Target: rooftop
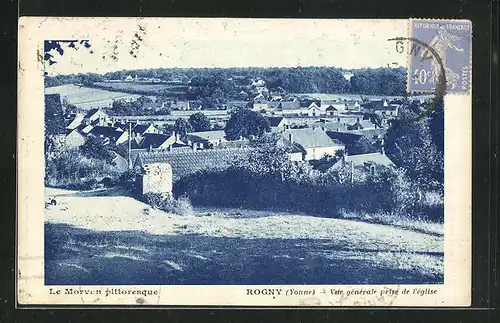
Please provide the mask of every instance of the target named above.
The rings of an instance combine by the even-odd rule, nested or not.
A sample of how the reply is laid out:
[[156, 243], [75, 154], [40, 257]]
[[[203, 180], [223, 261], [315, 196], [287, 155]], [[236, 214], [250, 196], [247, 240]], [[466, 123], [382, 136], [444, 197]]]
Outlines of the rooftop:
[[269, 125], [272, 127], [276, 127], [286, 118], [280, 117], [268, 117]]
[[173, 180], [175, 181], [181, 178], [195, 173], [202, 170], [214, 169], [225, 169], [232, 165], [234, 161], [247, 155], [251, 150], [251, 148], [228, 148], [224, 149], [215, 149], [192, 151], [194, 150], [182, 150], [166, 152], [139, 153], [135, 163], [136, 166], [141, 166], [150, 163], [168, 163], [172, 166], [173, 172]]
[[90, 135], [91, 134], [95, 136], [101, 136], [110, 138], [114, 137], [118, 137], [122, 135], [124, 131], [120, 131], [113, 127], [103, 126], [94, 126], [90, 131]]
[[98, 108], [92, 108], [94, 109], [90, 109], [84, 117], [87, 118], [89, 118], [101, 110]]
[[270, 108], [274, 109], [278, 109], [280, 105], [283, 102], [279, 101], [271, 101], [268, 103]]
[[250, 144], [250, 140], [246, 139], [242, 140], [228, 141], [224, 141], [222, 142], [215, 148], [217, 149], [236, 148], [242, 148], [249, 147], [251, 143]]
[[146, 133], [145, 135], [144, 133], [143, 139], [140, 143], [140, 147], [146, 149], [153, 148], [157, 148], [167, 141], [171, 136], [163, 134], [150, 133]]
[[83, 116], [81, 115], [77, 115], [66, 127], [66, 129], [71, 130], [76, 128], [81, 125], [83, 120]]
[[375, 153], [376, 151], [375, 147], [371, 143], [365, 136], [358, 134], [347, 133], [343, 132], [327, 131], [327, 135], [331, 138], [339, 141], [343, 143], [346, 147], [346, 151], [350, 154], [360, 154]]
[[339, 143], [334, 142], [325, 132], [317, 128], [313, 129], [309, 128], [303, 129], [288, 129], [284, 131], [285, 138], [289, 139], [292, 134], [292, 142], [300, 145], [303, 149], [311, 148], [315, 148], [330, 147], [339, 146]]
[[299, 101], [282, 101], [281, 103], [280, 101], [279, 109], [284, 110], [293, 110], [300, 109], [301, 106]]
[[225, 136], [225, 131], [223, 130], [215, 130], [213, 131], [193, 132], [187, 134], [190, 139], [193, 140], [198, 138], [195, 137], [198, 137], [202, 139], [210, 141], [213, 140], [224, 140]]
[[365, 166], [365, 163], [370, 163], [378, 165], [389, 166], [394, 166], [394, 164], [390, 158], [386, 155], [381, 153], [368, 153], [370, 154], [351, 155], [345, 156], [345, 162], [348, 163], [353, 163], [353, 166]]
[[142, 134], [152, 125], [150, 124], [138, 124], [134, 126], [132, 130], [133, 132]]

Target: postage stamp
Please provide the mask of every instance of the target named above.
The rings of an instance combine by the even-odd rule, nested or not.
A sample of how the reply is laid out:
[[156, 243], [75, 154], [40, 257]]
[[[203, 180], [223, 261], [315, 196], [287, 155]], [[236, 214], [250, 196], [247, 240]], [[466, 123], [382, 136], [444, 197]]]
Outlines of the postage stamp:
[[[250, 306], [344, 307], [349, 306], [466, 306], [470, 304], [471, 265], [470, 190], [471, 119], [470, 72], [470, 23], [462, 21], [392, 20], [137, 18], [58, 18], [22, 17], [19, 24], [18, 269], [18, 300], [21, 305]], [[428, 94], [441, 84], [446, 84], [446, 91]]]
[[410, 23], [410, 37], [414, 41], [411, 47], [410, 54], [408, 90], [419, 92], [434, 92], [439, 85], [441, 77], [446, 85], [444, 90], [449, 93], [469, 93], [471, 85], [471, 56], [472, 22], [463, 20], [436, 20], [412, 19]]

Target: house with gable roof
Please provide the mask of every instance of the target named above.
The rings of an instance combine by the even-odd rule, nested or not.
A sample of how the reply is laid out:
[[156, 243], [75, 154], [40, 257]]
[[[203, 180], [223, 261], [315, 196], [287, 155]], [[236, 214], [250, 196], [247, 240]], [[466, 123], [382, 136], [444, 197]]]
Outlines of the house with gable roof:
[[131, 130], [132, 136], [132, 137], [143, 136], [147, 133], [152, 133], [157, 134], [162, 133], [151, 123], [147, 124], [137, 124], [132, 127], [132, 132]]
[[331, 121], [327, 121], [321, 120], [316, 123], [318, 127], [319, 127], [324, 131], [346, 131], [347, 129], [347, 123], [344, 121], [337, 121], [339, 120]]
[[77, 113], [73, 119], [69, 123], [66, 127], [66, 129], [68, 133], [73, 130], [80, 126], [83, 122], [84, 116], [83, 114]]
[[219, 145], [222, 143], [227, 141], [225, 137], [225, 130], [211, 130], [213, 131], [193, 132], [187, 134], [187, 144], [196, 149], [201, 149], [220, 146]]
[[283, 148], [286, 150], [287, 154], [291, 161], [298, 162], [302, 161], [304, 160], [304, 156], [306, 152], [300, 145], [295, 142], [290, 141], [290, 137], [287, 138], [285, 135], [279, 135], [276, 143], [277, 147]]
[[347, 107], [346, 109], [348, 110], [357, 112], [361, 111], [361, 106], [358, 100], [353, 100], [355, 101], [351, 101], [347, 102]]
[[389, 157], [383, 152], [372, 153], [355, 155], [345, 155], [335, 163], [332, 167], [332, 169], [336, 169], [347, 168], [355, 169], [367, 175], [375, 175], [380, 168], [387, 167], [395, 167], [395, 165]]
[[329, 117], [338, 116], [339, 112], [339, 110], [332, 105], [329, 105], [325, 110], [326, 116], [331, 116]]
[[105, 144], [114, 144], [118, 145], [124, 143], [128, 141], [128, 132], [123, 130], [112, 127], [106, 126], [95, 126], [90, 130], [89, 134], [98, 138], [101, 138]]
[[363, 119], [357, 118], [357, 121], [353, 124], [347, 126], [347, 130], [351, 131], [366, 130], [373, 130], [377, 128], [377, 126], [369, 120], [367, 119]]
[[366, 154], [373, 153], [377, 152], [377, 150], [367, 137], [359, 134], [355, 134], [346, 132], [326, 131], [327, 135], [332, 139], [337, 140], [341, 142], [345, 145], [345, 151], [350, 155]]
[[267, 110], [269, 109], [269, 105], [268, 101], [262, 93], [259, 93], [255, 98], [254, 96], [252, 109], [255, 111]]
[[302, 129], [288, 129], [282, 132], [283, 136], [292, 144], [296, 144], [302, 148], [304, 153], [303, 160], [317, 160], [322, 158], [327, 155], [334, 156], [337, 151], [345, 150], [345, 145], [340, 141], [332, 139], [322, 130], [318, 128], [306, 128]]
[[268, 102], [269, 110], [274, 113], [278, 110], [282, 101], [281, 100], [278, 100], [274, 101], [270, 101]]
[[269, 123], [271, 130], [271, 132], [279, 132], [283, 131], [289, 127], [289, 123], [287, 119], [281, 116], [272, 116], [274, 117], [269, 117], [266, 119], [270, 122]]
[[310, 117], [318, 117], [326, 115], [326, 112], [315, 102], [313, 102], [308, 106], [307, 111], [307, 115]]
[[145, 133], [144, 135], [133, 138], [131, 143], [132, 149], [137, 150], [137, 149], [142, 150], [148, 151], [159, 150], [170, 150], [188, 146], [187, 144], [180, 140], [180, 136], [174, 133], [169, 135], [156, 133]]
[[300, 102], [296, 99], [291, 100], [293, 101], [281, 101], [278, 106], [276, 110], [274, 111], [276, 115], [289, 116], [295, 116], [302, 115], [306, 110], [301, 108]]
[[85, 116], [83, 118], [83, 122], [81, 122], [85, 125], [102, 126], [108, 126], [112, 123], [110, 118], [102, 109], [98, 108], [94, 108], [94, 109], [89, 110]]

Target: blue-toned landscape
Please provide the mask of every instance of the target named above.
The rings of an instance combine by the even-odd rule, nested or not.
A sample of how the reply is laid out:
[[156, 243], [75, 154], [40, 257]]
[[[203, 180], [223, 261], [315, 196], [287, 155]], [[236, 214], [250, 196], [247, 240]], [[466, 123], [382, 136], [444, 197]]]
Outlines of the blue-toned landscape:
[[[444, 278], [444, 112], [442, 100], [433, 96], [406, 92], [406, 69], [399, 67], [345, 69], [324, 66], [320, 67], [168, 68], [125, 70], [111, 72], [45, 76], [45, 281], [47, 285], [166, 284], [371, 284], [442, 283]], [[46, 41], [46, 61], [53, 64], [76, 47], [92, 48], [91, 44], [68, 41]]]
[[[90, 285], [113, 284], [119, 285], [152, 284], [373, 284], [443, 283], [443, 226], [428, 222], [388, 219], [332, 219], [292, 213], [210, 208], [199, 209], [191, 216], [181, 216], [152, 209], [147, 205], [127, 196], [105, 196], [109, 191], [101, 190], [83, 197], [80, 193], [59, 192], [60, 205], [48, 209], [45, 230], [45, 282], [52, 285]], [[101, 212], [106, 203], [114, 212]]]

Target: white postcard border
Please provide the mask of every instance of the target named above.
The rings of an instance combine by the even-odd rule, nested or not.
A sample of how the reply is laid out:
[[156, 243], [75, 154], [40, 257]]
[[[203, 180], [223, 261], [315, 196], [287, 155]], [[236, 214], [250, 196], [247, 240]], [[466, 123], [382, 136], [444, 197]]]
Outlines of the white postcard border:
[[[445, 95], [445, 244], [444, 248], [445, 260], [444, 285], [365, 285], [347, 286], [331, 285], [265, 286], [237, 286], [233, 285], [201, 286], [45, 286], [43, 272], [44, 227], [43, 142], [43, 39], [75, 39], [88, 38], [89, 34], [102, 28], [103, 23], [110, 23], [110, 18], [48, 18], [22, 17], [19, 22], [18, 139], [18, 261], [17, 268], [19, 304], [28, 305], [40, 304], [49, 305], [163, 305], [180, 306], [184, 305], [199, 306], [313, 306], [393, 306], [397, 307], [430, 306], [469, 306], [471, 302], [471, 160], [472, 147], [471, 134], [472, 123], [471, 108], [471, 95]], [[348, 291], [353, 289], [374, 290], [374, 295], [331, 295], [331, 289]], [[281, 289], [282, 295], [250, 295], [248, 291], [256, 288]], [[150, 291], [152, 295], [140, 293], [104, 296], [106, 288], [123, 290]], [[115, 23], [136, 23], [136, 18], [117, 18]], [[370, 24], [369, 20], [346, 20], [347, 24]], [[413, 292], [418, 289], [436, 291], [432, 294], [418, 295]], [[83, 292], [70, 295], [64, 294], [67, 287]], [[298, 295], [284, 295], [290, 289], [304, 292]], [[101, 290], [100, 294], [88, 294], [84, 292]], [[391, 296], [389, 290], [398, 291], [398, 296]], [[400, 30], [404, 37], [407, 30]], [[221, 19], [227, 23], [233, 19]], [[382, 297], [381, 291], [387, 291]], [[265, 22], [272, 24], [272, 19]]]

